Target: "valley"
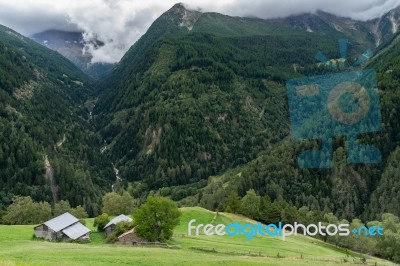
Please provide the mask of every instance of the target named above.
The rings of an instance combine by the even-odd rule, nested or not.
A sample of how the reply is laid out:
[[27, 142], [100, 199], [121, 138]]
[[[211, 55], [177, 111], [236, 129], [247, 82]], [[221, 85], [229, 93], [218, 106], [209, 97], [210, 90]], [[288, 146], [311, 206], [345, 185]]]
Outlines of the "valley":
[[[358, 263], [361, 257], [366, 256], [369, 264], [388, 265], [393, 263], [370, 256], [375, 255], [400, 263], [399, 219], [400, 183], [400, 122], [400, 52], [399, 39], [400, 7], [395, 8], [379, 17], [365, 21], [342, 17], [319, 11], [271, 19], [240, 17], [189, 9], [184, 4], [176, 4], [156, 19], [141, 38], [134, 42], [119, 63], [113, 64], [91, 63], [92, 55], [83, 52], [89, 41], [99, 48], [107, 44], [97, 40], [87, 40], [81, 31], [47, 30], [27, 37], [0, 25], [0, 223], [4, 223], [9, 207], [18, 196], [29, 196], [36, 203], [54, 205], [64, 200], [74, 208], [81, 207], [91, 218], [102, 214], [102, 197], [109, 192], [131, 196], [138, 208], [149, 196], [158, 195], [172, 199], [183, 211], [182, 224], [175, 229], [175, 237], [168, 244], [180, 246], [180, 249], [118, 247], [107, 245], [99, 232], [93, 232], [93, 241], [86, 245], [39, 242], [30, 239], [32, 225], [0, 225], [0, 246], [7, 247], [0, 251], [0, 265], [41, 265], [43, 251], [54, 247], [54, 254], [45, 255], [48, 265], [55, 265], [60, 258], [68, 265], [74, 260], [76, 252], [81, 256], [76, 265], [87, 265], [93, 257], [98, 258], [98, 265], [123, 264], [137, 261], [127, 255], [134, 253], [146, 266], [161, 262], [167, 257], [172, 264], [187, 263], [199, 265], [206, 260], [210, 264], [256, 265], [264, 263], [270, 265], [336, 265], [347, 262]], [[376, 71], [382, 131], [361, 134], [359, 143], [376, 146], [382, 156], [382, 162], [375, 164], [348, 164], [348, 139], [344, 136], [333, 136], [333, 168], [300, 168], [297, 159], [303, 151], [320, 147], [322, 142], [312, 138], [313, 132], [303, 141], [294, 140], [291, 120], [287, 84], [290, 79], [354, 72], [361, 70]], [[296, 237], [285, 243], [275, 240], [257, 239], [253, 242], [202, 237], [196, 238], [178, 237], [186, 231], [188, 213], [205, 220], [219, 219], [224, 222], [249, 219], [272, 223], [280, 221], [314, 223], [318, 220], [370, 225], [384, 222], [388, 224], [388, 235], [380, 240], [356, 239], [346, 240]], [[239, 206], [252, 197], [256, 211]], [[353, 66], [364, 52], [368, 59], [360, 65]], [[348, 40], [345, 53], [338, 41]], [[31, 255], [28, 262], [24, 254], [28, 250]], [[327, 125], [317, 120], [321, 128]]]

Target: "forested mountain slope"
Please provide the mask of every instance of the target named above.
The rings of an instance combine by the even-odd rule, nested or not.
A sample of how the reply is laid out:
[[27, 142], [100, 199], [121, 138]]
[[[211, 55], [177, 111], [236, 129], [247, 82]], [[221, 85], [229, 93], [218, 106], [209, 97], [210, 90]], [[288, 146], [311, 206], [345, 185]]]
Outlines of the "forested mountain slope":
[[[103, 80], [100, 98], [95, 110], [95, 119], [97, 128], [106, 141], [107, 153], [117, 165], [124, 180], [130, 182], [130, 191], [139, 197], [142, 192], [159, 189], [165, 195], [171, 195], [176, 201], [195, 194], [187, 202], [194, 204], [199, 203], [213, 210], [224, 204], [230, 190], [237, 190], [242, 197], [249, 188], [255, 188], [260, 195], [269, 195], [273, 199], [283, 199], [299, 207], [306, 205], [314, 209], [333, 211], [341, 217], [371, 215], [372, 198], [383, 200], [378, 191], [386, 190], [382, 186], [389, 160], [398, 143], [397, 132], [398, 122], [392, 112], [396, 91], [385, 91], [381, 88], [387, 83], [396, 82], [395, 70], [389, 71], [391, 76], [386, 79], [384, 66], [377, 66], [382, 97], [382, 113], [385, 126], [381, 134], [363, 135], [363, 140], [380, 148], [384, 158], [383, 163], [376, 165], [346, 165], [345, 138], [335, 138], [335, 167], [327, 170], [307, 170], [298, 168], [297, 155], [312, 143], [297, 143], [290, 141], [289, 118], [285, 85], [290, 78], [338, 71], [318, 65], [315, 55], [320, 50], [329, 58], [340, 59], [338, 39], [345, 38], [350, 40], [347, 62], [350, 66], [365, 49], [375, 49], [377, 44], [382, 43], [382, 47], [389, 45], [397, 32], [398, 10], [394, 10], [377, 20], [362, 22], [333, 16], [322, 12], [272, 20], [231, 17], [215, 13], [202, 13], [188, 10], [178, 4], [158, 18], [143, 37], [128, 52], [109, 77]], [[208, 186], [199, 193], [197, 189], [206, 185], [208, 176], [225, 173], [222, 177], [210, 179]], [[239, 170], [228, 170], [237, 166]]]
[[84, 103], [93, 92], [90, 79], [67, 60], [59, 54], [39, 45], [8, 28], [0, 26], [0, 166], [0, 204], [6, 206], [10, 203], [14, 195], [28, 195], [37, 200], [45, 200], [49, 202], [60, 200], [68, 200], [73, 205], [84, 205], [90, 213], [97, 213], [99, 202], [104, 191], [109, 191], [113, 174], [112, 165], [99, 153], [100, 138], [90, 131], [89, 115]]
[[[152, 190], [189, 204], [201, 204], [211, 209], [223, 208], [230, 190], [236, 190], [241, 197], [252, 187], [261, 195], [269, 195], [272, 200], [281, 199], [299, 207], [308, 206], [313, 209], [332, 211], [339, 216], [349, 218], [362, 215], [370, 217], [385, 211], [396, 212], [395, 202], [399, 195], [395, 176], [398, 158], [399, 124], [397, 120], [398, 106], [398, 64], [400, 56], [397, 43], [399, 10], [395, 9], [378, 19], [364, 22], [334, 16], [321, 11], [279, 19], [264, 20], [255, 18], [242, 18], [188, 10], [178, 3], [154, 22], [147, 32], [127, 53], [111, 74], [101, 80], [96, 88], [88, 77], [63, 57], [7, 28], [0, 27], [0, 86], [1, 100], [0, 182], [1, 204], [7, 206], [15, 194], [30, 195], [36, 200], [57, 201], [65, 198], [74, 206], [81, 204], [92, 214], [97, 213], [101, 196], [110, 189], [115, 177], [111, 162], [119, 169], [123, 184], [135, 197], [143, 197]], [[335, 160], [333, 169], [307, 170], [298, 168], [297, 157], [305, 148], [319, 143], [299, 143], [290, 140], [290, 125], [285, 84], [290, 79], [339, 71], [320, 64], [314, 57], [319, 50], [331, 59], [340, 59], [338, 40], [343, 38], [350, 40], [346, 64], [350, 65], [367, 49], [375, 49], [376, 57], [365, 67], [377, 69], [381, 101], [383, 129], [380, 133], [363, 135], [362, 140], [377, 146], [382, 151], [383, 163], [375, 165], [348, 165], [346, 161], [345, 138], [334, 139]]]
[[298, 207], [307, 206], [312, 210], [319, 210], [325, 212], [333, 212], [339, 217], [350, 219], [357, 217], [361, 217], [367, 220], [377, 219], [384, 213], [389, 212], [399, 216], [398, 203], [400, 196], [398, 177], [400, 129], [398, 118], [400, 111], [399, 77], [400, 61], [400, 51], [398, 47], [399, 37], [396, 35], [376, 51], [376, 56], [364, 68], [377, 70], [378, 85], [383, 127], [381, 132], [361, 135], [361, 141], [378, 147], [382, 154], [382, 162], [378, 164], [364, 165], [349, 165], [346, 161], [346, 138], [336, 138], [334, 142], [334, 165], [332, 169], [300, 169], [297, 164], [298, 155], [313, 143], [311, 142], [293, 142], [289, 138], [262, 153], [256, 160], [216, 177], [210, 178], [207, 185], [199, 194], [199, 202], [204, 206], [211, 208], [223, 207], [226, 202], [225, 194], [232, 190], [238, 191], [239, 195], [245, 195], [246, 191], [253, 187], [260, 195], [268, 195], [274, 200], [284, 200]]
[[[319, 35], [306, 36], [299, 33], [288, 34], [221, 37], [212, 33], [196, 31], [197, 22], [191, 31], [191, 20], [195, 20], [200, 15], [196, 12], [191, 12], [178, 5], [157, 19], [146, 34], [135, 44], [118, 65], [115, 70], [103, 83], [103, 91], [95, 111], [95, 122], [107, 142], [110, 155], [119, 165], [123, 177], [131, 181], [145, 180], [151, 188], [191, 183], [195, 182], [239, 164], [246, 163], [271, 144], [279, 141], [288, 135], [287, 110], [285, 101], [280, 100], [285, 94], [283, 85], [286, 78], [314, 71], [310, 65], [314, 62], [313, 57], [317, 50], [334, 51], [337, 45], [336, 38], [326, 39]], [[202, 20], [203, 14], [197, 21]]]

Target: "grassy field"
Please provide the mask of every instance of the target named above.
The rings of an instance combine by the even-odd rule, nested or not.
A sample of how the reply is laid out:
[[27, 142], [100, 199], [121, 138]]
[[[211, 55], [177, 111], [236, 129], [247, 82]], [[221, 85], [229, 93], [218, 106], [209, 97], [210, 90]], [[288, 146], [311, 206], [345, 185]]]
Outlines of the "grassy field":
[[[150, 247], [136, 247], [105, 244], [105, 238], [103, 233], [95, 232], [91, 233], [91, 242], [87, 244], [65, 243], [53, 243], [45, 241], [33, 240], [33, 226], [0, 226], [0, 265], [119, 265], [275, 265], [279, 266], [296, 265], [344, 265], [343, 260], [346, 256], [346, 252], [311, 238], [301, 236], [290, 237], [285, 241], [271, 237], [256, 237], [250, 241], [246, 241], [244, 237], [214, 236], [206, 236], [190, 237], [186, 236], [188, 220], [197, 219], [196, 224], [201, 223], [228, 223], [235, 221], [243, 223], [251, 221], [244, 217], [225, 213], [221, 213], [217, 216], [212, 212], [199, 208], [182, 208], [181, 224], [176, 228], [174, 238], [168, 244], [180, 247], [174, 249]], [[395, 264], [372, 257], [368, 257], [368, 265], [393, 265]], [[347, 259], [349, 265], [353, 263], [353, 256], [358, 256], [352, 253]], [[93, 219], [87, 219], [87, 226], [92, 228]]]

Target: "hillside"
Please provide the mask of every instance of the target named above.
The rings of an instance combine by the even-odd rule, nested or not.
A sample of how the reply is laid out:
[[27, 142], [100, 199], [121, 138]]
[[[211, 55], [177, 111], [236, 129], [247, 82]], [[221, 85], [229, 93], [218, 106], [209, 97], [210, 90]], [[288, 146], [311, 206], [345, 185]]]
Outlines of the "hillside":
[[[166, 265], [219, 265], [223, 264], [236, 265], [312, 265], [343, 265], [344, 258], [351, 262], [359, 258], [357, 254], [350, 253], [346, 257], [346, 251], [338, 249], [314, 239], [303, 237], [290, 237], [286, 242], [276, 238], [265, 238], [257, 237], [250, 241], [246, 241], [243, 237], [208, 237], [204, 236], [194, 237], [181, 237], [181, 234], [187, 234], [187, 222], [192, 219], [205, 223], [209, 223], [213, 220], [215, 213], [199, 208], [182, 208], [183, 214], [180, 225], [175, 231], [176, 235], [169, 245], [178, 245], [179, 249], [169, 249], [150, 247], [124, 247], [105, 244], [103, 233], [91, 232], [92, 243], [86, 244], [62, 243], [52, 243], [44, 241], [36, 241], [31, 239], [33, 230], [31, 226], [0, 226], [0, 248], [0, 264], [7, 265], [23, 264], [28, 266], [33, 265], [59, 265], [60, 261], [67, 265], [113, 265], [130, 264], [153, 265], [157, 264]], [[248, 223], [250, 219], [226, 213], [221, 213], [214, 223], [230, 223], [234, 221], [241, 223]], [[367, 257], [367, 261], [370, 265], [376, 262], [380, 265], [394, 265], [386, 261], [371, 257]], [[86, 224], [91, 227], [93, 220], [88, 219]], [[214, 252], [207, 251], [214, 249]], [[275, 257], [279, 254], [280, 258]]]
[[[15, 196], [31, 196], [25, 200], [30, 218], [43, 212], [48, 218], [63, 208], [79, 210], [81, 217], [93, 217], [117, 208], [102, 209], [102, 197], [109, 192], [111, 204], [128, 206], [130, 213], [144, 202], [149, 195], [159, 195], [176, 201], [183, 214], [168, 249], [143, 247], [138, 248], [107, 245], [103, 233], [93, 232], [91, 242], [86, 245], [42, 242], [32, 239], [32, 225], [0, 226], [0, 265], [59, 265], [61, 260], [65, 265], [161, 264], [182, 265], [340, 265], [348, 263], [361, 264], [364, 256], [369, 264], [393, 265], [386, 261], [342, 249], [338, 246], [399, 262], [400, 170], [400, 90], [400, 6], [376, 19], [361, 22], [320, 11], [273, 19], [233, 17], [217, 13], [191, 10], [178, 3], [156, 19], [148, 30], [129, 50], [117, 65], [91, 64], [92, 55], [82, 53], [86, 46], [81, 32], [47, 31], [36, 34], [30, 39], [0, 24], [0, 223], [25, 223], [7, 221], [7, 212], [21, 218], [22, 208], [9, 207]], [[312, 154], [315, 161], [330, 162], [333, 157], [333, 167], [307, 169], [299, 166], [300, 154], [306, 150], [320, 148], [323, 142], [314, 136], [330, 137], [336, 122], [331, 117], [329, 99], [306, 102], [307, 107], [297, 111], [290, 107], [291, 93], [298, 84], [291, 79], [328, 75], [346, 77], [350, 73], [359, 80], [363, 70], [376, 74], [380, 107], [372, 103], [376, 127], [372, 130], [365, 124], [344, 133], [333, 133], [332, 153]], [[313, 238], [299, 236], [286, 239], [258, 237], [246, 242], [245, 237], [209, 236], [190, 237], [186, 235], [188, 223], [193, 218], [202, 223], [262, 222], [267, 223], [348, 223], [356, 228], [384, 224], [384, 237], [358, 236], [356, 230], [348, 237], [317, 236]], [[338, 108], [345, 107], [348, 113], [366, 104], [348, 95], [337, 100]], [[353, 149], [356, 144], [374, 145], [380, 151], [382, 160], [369, 164], [368, 149]], [[293, 117], [300, 118], [311, 110], [300, 137], [295, 137]], [[331, 80], [327, 80], [322, 96], [331, 96]], [[368, 59], [362, 65], [353, 65], [359, 58]], [[350, 145], [349, 136], [357, 136], [358, 140]], [[359, 156], [361, 164], [354, 164], [353, 155]], [[93, 229], [93, 219], [86, 219], [87, 225]], [[373, 80], [365, 79], [366, 84], [375, 84]]]
[[[101, 134], [107, 142], [109, 155], [121, 171], [122, 176], [130, 181], [145, 181], [150, 188], [187, 184], [198, 181], [254, 159], [259, 152], [280, 141], [289, 134], [284, 84], [286, 79], [315, 72], [314, 57], [318, 50], [326, 51], [329, 56], [336, 57], [337, 43], [336, 36], [329, 38], [322, 34], [308, 34], [289, 29], [276, 35], [260, 32], [255, 35], [221, 36], [219, 26], [224, 25], [237, 32], [241, 32], [241, 28], [258, 29], [253, 25], [261, 21], [251, 19], [243, 25], [242, 20], [211, 13], [202, 14], [189, 32], [182, 20], [188, 11], [178, 4], [156, 20], [145, 35], [131, 48], [110, 76], [102, 82], [103, 91], [95, 108], [95, 122]], [[187, 15], [188, 24], [200, 14], [195, 13]], [[224, 21], [213, 21], [214, 16]], [[208, 31], [203, 31], [197, 28], [206, 27]], [[356, 46], [350, 53], [357, 53]]]
[[297, 207], [304, 206], [323, 211], [333, 211], [340, 217], [351, 219], [356, 216], [367, 220], [377, 219], [384, 213], [389, 212], [399, 216], [400, 212], [397, 202], [400, 196], [398, 188], [399, 138], [399, 125], [397, 117], [400, 111], [397, 103], [400, 101], [398, 89], [399, 85], [399, 78], [398, 74], [400, 53], [397, 36], [378, 49], [376, 57], [365, 67], [376, 69], [378, 76], [378, 86], [380, 94], [380, 103], [383, 122], [383, 130], [377, 134], [364, 134], [361, 141], [375, 145], [381, 150], [383, 158], [382, 163], [374, 165], [347, 165], [346, 160], [345, 138], [336, 138], [334, 144], [335, 149], [334, 160], [334, 165], [332, 169], [299, 169], [297, 163], [297, 156], [309, 145], [313, 145], [312, 142], [305, 143], [295, 142], [287, 139], [262, 153], [258, 158], [247, 164], [209, 179], [208, 184], [201, 192], [202, 198], [199, 202], [208, 208], [217, 208], [230, 190], [237, 190], [240, 195], [244, 195], [248, 189], [253, 188], [262, 195], [268, 195], [273, 199], [283, 199], [292, 203]]
[[101, 155], [98, 148], [100, 141], [99, 137], [90, 131], [90, 125], [88, 121], [89, 112], [84, 106], [85, 102], [93, 93], [92, 81], [70, 62], [60, 55], [5, 27], [0, 26], [0, 129], [1, 133], [0, 148], [0, 203], [1, 209], [9, 205], [14, 195], [26, 195], [38, 200], [52, 202], [63, 199], [69, 200], [72, 205], [83, 205], [92, 213], [97, 213], [101, 193], [110, 188], [113, 175], [112, 165]]
[[[96, 82], [59, 54], [22, 36], [8, 28], [0, 27], [0, 165], [0, 217], [15, 195], [29, 195], [36, 201], [56, 202], [67, 199], [73, 207], [81, 204], [93, 217], [101, 212], [101, 197], [111, 190], [118, 192], [127, 191], [141, 203], [150, 194], [156, 193], [173, 199], [181, 206], [201, 206], [214, 211], [227, 210], [229, 196], [233, 191], [242, 199], [251, 188], [271, 204], [284, 204], [280, 211], [306, 209], [317, 218], [332, 213], [338, 220], [360, 218], [364, 221], [378, 220], [385, 211], [400, 216], [398, 201], [400, 197], [398, 177], [400, 126], [398, 119], [400, 51], [398, 29], [399, 9], [395, 9], [378, 19], [364, 22], [338, 17], [319, 11], [314, 14], [304, 14], [281, 19], [264, 20], [255, 18], [232, 17], [216, 13], [203, 13], [186, 9], [183, 5], [177, 4], [157, 19], [142, 38], [136, 42], [108, 76]], [[382, 152], [382, 163], [353, 165], [346, 163], [346, 137], [333, 137], [334, 165], [331, 169], [301, 169], [296, 159], [303, 150], [321, 145], [318, 141], [292, 141], [291, 137], [288, 101], [286, 87], [287, 81], [296, 78], [363, 69], [376, 69], [383, 128], [381, 132], [360, 135], [361, 142], [376, 146]], [[317, 62], [315, 55], [319, 50], [332, 59], [341, 59], [338, 39], [349, 39], [348, 53], [344, 65], [351, 65], [367, 49], [374, 49], [375, 55], [367, 64], [355, 69], [337, 69]], [[38, 40], [52, 39], [53, 50], [66, 48], [65, 38], [77, 39], [80, 34], [50, 33], [38, 36]], [[79, 57], [78, 51], [82, 44], [78, 42], [67, 52]]]
[[[395, 48], [384, 51], [395, 39], [397, 30], [398, 8], [379, 19], [363, 22], [337, 17], [321, 12], [271, 20], [231, 17], [215, 13], [202, 13], [188, 10], [178, 3], [154, 22], [147, 32], [128, 52], [112, 73], [102, 81], [101, 95], [95, 109], [96, 128], [106, 141], [106, 153], [116, 165], [130, 192], [136, 197], [142, 197], [151, 189], [190, 205], [200, 204], [210, 209], [224, 209], [229, 191], [236, 190], [242, 198], [249, 189], [254, 188], [261, 195], [268, 195], [273, 200], [285, 200], [298, 208], [305, 206], [322, 211], [333, 211], [338, 217], [350, 219], [356, 217], [374, 219], [387, 210], [399, 215], [399, 210], [394, 205], [377, 208], [369, 203], [378, 200], [383, 203], [382, 193], [398, 199], [398, 191], [387, 191], [395, 180], [383, 172], [390, 171], [388, 160], [398, 144], [398, 128], [395, 86], [398, 79], [395, 68], [400, 55]], [[376, 67], [379, 79], [384, 130], [379, 134], [362, 135], [363, 141], [376, 145], [382, 151], [383, 163], [376, 165], [348, 165], [345, 161], [345, 138], [334, 138], [334, 169], [298, 169], [297, 158], [302, 149], [318, 143], [303, 143], [290, 141], [290, 125], [285, 84], [290, 78], [336, 72], [333, 68], [319, 67], [314, 55], [321, 50], [328, 58], [339, 59], [338, 38], [346, 38], [350, 40], [347, 62], [351, 63], [368, 48], [374, 49], [382, 62], [389, 62]], [[378, 28], [381, 46], [377, 47], [377, 35], [370, 30], [373, 26]]]

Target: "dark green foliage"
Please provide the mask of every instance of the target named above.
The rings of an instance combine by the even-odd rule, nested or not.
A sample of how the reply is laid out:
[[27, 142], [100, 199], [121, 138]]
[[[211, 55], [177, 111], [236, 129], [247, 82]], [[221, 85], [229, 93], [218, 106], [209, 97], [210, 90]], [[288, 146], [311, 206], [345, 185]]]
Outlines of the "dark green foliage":
[[380, 226], [383, 230], [383, 236], [375, 235], [377, 236], [366, 236], [364, 232], [360, 235], [356, 234], [351, 234], [348, 236], [341, 236], [337, 235], [333, 236], [318, 236], [321, 240], [347, 249], [351, 249], [361, 253], [374, 255], [397, 262], [400, 262], [400, 227], [399, 218], [392, 214], [384, 214], [377, 220], [364, 223], [358, 219], [353, 219], [350, 223], [346, 220], [339, 220], [333, 213], [321, 213], [317, 216], [314, 211], [310, 211], [303, 208], [299, 210], [301, 223], [306, 225], [311, 224], [316, 224], [322, 221], [324, 225], [331, 224], [350, 224], [350, 229], [365, 226], [368, 228], [372, 226]]
[[[383, 125], [382, 132], [374, 134], [367, 134], [360, 136], [362, 143], [371, 144], [379, 148], [383, 156], [383, 163], [375, 165], [348, 165], [346, 161], [346, 138], [334, 138], [334, 168], [326, 170], [322, 169], [310, 170], [297, 168], [297, 157], [304, 149], [318, 147], [318, 142], [301, 143], [288, 141], [281, 142], [260, 155], [259, 158], [236, 170], [228, 172], [218, 178], [213, 178], [203, 193], [203, 199], [199, 202], [207, 202], [207, 206], [213, 206], [213, 202], [222, 201], [216, 196], [226, 194], [232, 188], [237, 190], [240, 196], [244, 196], [247, 190], [254, 188], [261, 196], [268, 195], [273, 200], [283, 199], [294, 204], [298, 207], [307, 206], [314, 211], [334, 212], [340, 219], [345, 218], [350, 220], [357, 216], [370, 220], [379, 218], [382, 213], [389, 212], [399, 215], [398, 201], [400, 196], [399, 191], [394, 188], [399, 187], [396, 176], [398, 172], [399, 156], [398, 147], [400, 130], [398, 120], [400, 96], [398, 90], [400, 77], [396, 72], [400, 65], [400, 49], [398, 48], [399, 38], [395, 38], [388, 48], [383, 49], [367, 68], [376, 67], [378, 77]], [[229, 180], [229, 186], [224, 186]]]
[[[91, 132], [90, 125], [87, 120], [88, 112], [84, 106], [85, 101], [93, 92], [90, 80], [71, 63], [60, 55], [30, 40], [7, 28], [0, 26], [0, 209], [11, 203], [11, 199], [15, 195], [31, 196], [34, 200], [41, 201], [54, 202], [60, 199], [67, 200], [73, 206], [82, 205], [92, 214], [98, 213], [101, 200], [101, 194], [111, 187], [110, 179], [114, 176], [111, 164], [99, 151], [101, 140], [97, 135]], [[45, 174], [45, 158], [46, 154], [54, 173], [56, 192], [52, 193], [50, 185], [50, 177]]]
[[[339, 58], [338, 38], [349, 37], [352, 42], [349, 52], [350, 62], [362, 51], [373, 45], [369, 37], [361, 32], [353, 33], [346, 30], [343, 34], [339, 33], [322, 19], [309, 18], [318, 31], [312, 33], [296, 29], [290, 22], [282, 24], [278, 21], [265, 21], [258, 19], [239, 19], [212, 13], [198, 15], [191, 31], [180, 26], [182, 7], [176, 6], [155, 21], [148, 31], [128, 52], [109, 77], [103, 80], [101, 96], [95, 110], [97, 128], [108, 144], [108, 154], [121, 171], [121, 176], [130, 183], [130, 192], [142, 201], [150, 189], [185, 204], [199, 203], [209, 209], [222, 210], [226, 208], [226, 196], [229, 190], [220, 189], [227, 180], [211, 184], [203, 197], [198, 190], [209, 176], [218, 175], [231, 168], [251, 162], [263, 152], [268, 151], [269, 155], [260, 161], [261, 167], [252, 163], [241, 177], [228, 177], [234, 180], [229, 189], [236, 190], [241, 197], [253, 187], [260, 196], [269, 195], [273, 201], [283, 199], [293, 202], [298, 206], [305, 204], [319, 209], [340, 210], [346, 218], [363, 209], [358, 199], [365, 196], [365, 184], [361, 184], [359, 189], [346, 193], [346, 197], [334, 204], [327, 199], [338, 195], [343, 184], [351, 190], [352, 186], [345, 179], [346, 168], [336, 169], [333, 180], [326, 178], [328, 174], [324, 172], [298, 170], [294, 159], [304, 146], [284, 142], [290, 132], [285, 83], [289, 78], [328, 73], [333, 69], [318, 66], [314, 56], [318, 50], [322, 51], [330, 58]], [[353, 172], [352, 179], [357, 180], [358, 174]], [[368, 179], [372, 180], [374, 174], [369, 174]], [[328, 190], [335, 183], [335, 190]]]
[[181, 213], [174, 202], [169, 199], [162, 197], [158, 196], [154, 197], [153, 196], [149, 196], [144, 204], [138, 209], [133, 213], [135, 228], [135, 232], [139, 236], [150, 241], [162, 241], [167, 240], [171, 238], [173, 233], [173, 229], [179, 224], [179, 218]]
[[[284, 86], [284, 81], [290, 77], [300, 76], [300, 72], [311, 73], [318, 70], [310, 68], [314, 63], [314, 54], [319, 50], [336, 50], [338, 41], [318, 35], [307, 35], [303, 34], [223, 37], [204, 32], [185, 33], [181, 31], [165, 32], [160, 36], [155, 33], [159, 22], [157, 20], [145, 36], [134, 45], [111, 75], [103, 84], [104, 90], [96, 108], [99, 114], [96, 121], [101, 134], [110, 145], [109, 154], [116, 161], [123, 177], [128, 180], [145, 182], [148, 189], [156, 189], [167, 186], [177, 186], [195, 183], [209, 176], [222, 172], [231, 167], [246, 163], [255, 158], [259, 152], [270, 148], [272, 144], [280, 141], [289, 134], [289, 125]], [[155, 40], [144, 48], [144, 43], [148, 43], [150, 39]], [[143, 47], [139, 54], [138, 47]], [[159, 37], [153, 39], [153, 34]], [[293, 67], [294, 64], [302, 67]]]
[[[319, 147], [319, 141], [295, 142], [289, 140], [290, 130], [285, 83], [290, 78], [329, 73], [341, 71], [318, 65], [314, 58], [318, 49], [331, 58], [339, 58], [337, 38], [350, 37], [349, 62], [366, 49], [375, 45], [370, 33], [361, 22], [356, 24], [354, 31], [345, 27], [340, 34], [320, 16], [293, 17], [284, 22], [234, 18], [212, 13], [198, 15], [191, 31], [182, 26], [182, 8], [178, 6], [161, 16], [129, 51], [109, 76], [100, 82], [100, 95], [95, 95], [88, 79], [63, 58], [5, 28], [0, 31], [0, 208], [6, 209], [14, 195], [31, 195], [34, 200], [53, 202], [52, 193], [43, 167], [46, 154], [54, 170], [60, 199], [68, 200], [72, 206], [82, 205], [91, 214], [99, 214], [101, 197], [110, 189], [114, 174], [109, 160], [98, 152], [101, 145], [107, 144], [106, 154], [121, 171], [121, 191], [123, 186], [142, 203], [149, 194], [167, 196], [183, 204], [199, 204], [209, 209], [239, 211], [259, 220], [270, 223], [300, 221], [307, 223], [318, 221], [331, 222], [347, 219], [355, 225], [363, 224], [357, 217], [367, 220], [381, 219], [381, 213], [391, 212], [399, 216], [398, 202], [400, 198], [398, 175], [400, 132], [399, 116], [400, 112], [400, 54], [399, 37], [395, 36], [376, 50], [378, 54], [366, 68], [375, 68], [378, 74], [383, 126], [382, 132], [362, 135], [359, 141], [377, 146], [383, 154], [383, 163], [376, 165], [348, 165], [346, 161], [346, 138], [334, 138], [334, 167], [330, 169], [298, 169], [297, 156], [306, 149]], [[168, 238], [172, 231], [166, 228], [165, 233], [149, 215], [160, 210], [149, 203], [159, 198], [150, 197], [148, 202], [134, 213], [145, 222], [137, 228], [144, 235], [151, 231], [145, 238], [156, 240]], [[396, 229], [375, 246], [379, 255], [398, 261]], [[368, 252], [370, 245], [357, 238], [341, 239], [326, 237], [325, 241]], [[116, 194], [107, 210], [119, 214], [133, 209], [118, 209], [131, 199], [122, 200], [124, 195]], [[85, 101], [98, 96], [99, 100], [95, 107], [93, 120], [89, 123]], [[304, 19], [317, 30], [311, 34], [301, 27], [296, 30], [297, 22]], [[244, 208], [239, 208], [238, 197], [243, 198]], [[67, 142], [58, 145], [65, 133]]]
[[[298, 207], [307, 206], [316, 211], [332, 212], [342, 218], [350, 219], [356, 216], [370, 217], [373, 212], [380, 214], [383, 210], [372, 210], [364, 204], [370, 201], [373, 193], [377, 189], [384, 192], [375, 192], [374, 200], [389, 202], [384, 209], [396, 212], [394, 203], [397, 196], [396, 191], [389, 191], [389, 185], [396, 186], [387, 173], [384, 187], [378, 184], [386, 165], [371, 165], [351, 166], [346, 163], [345, 137], [334, 139], [335, 157], [335, 168], [327, 170], [314, 170], [298, 169], [296, 157], [305, 149], [319, 146], [318, 142], [294, 143], [286, 139], [290, 132], [286, 100], [285, 83], [289, 78], [337, 72], [331, 68], [318, 66], [314, 56], [319, 49], [330, 58], [339, 58], [337, 39], [345, 37], [350, 38], [349, 62], [371, 45], [371, 35], [360, 25], [356, 33], [345, 28], [341, 34], [331, 28], [324, 15], [295, 17], [284, 22], [234, 18], [217, 14], [201, 14], [189, 33], [184, 27], [178, 27], [180, 7], [175, 7], [158, 19], [144, 36], [134, 45], [108, 79], [104, 81], [102, 96], [97, 106], [99, 131], [110, 145], [109, 154], [118, 165], [124, 178], [131, 182], [131, 192], [143, 199], [149, 189], [157, 191], [162, 195], [169, 196], [183, 204], [199, 202], [204, 207], [215, 210], [226, 208], [228, 192], [235, 190], [242, 198], [249, 189], [255, 189], [260, 196], [269, 196], [274, 204], [283, 200]], [[368, 134], [361, 136], [361, 141], [375, 145], [381, 150], [385, 161], [394, 150], [398, 142], [399, 124], [396, 119], [397, 75], [396, 68], [400, 54], [396, 39], [386, 42], [382, 48], [391, 48], [379, 55], [375, 61], [379, 60], [378, 76], [382, 92], [382, 113], [385, 126], [382, 134]], [[316, 32], [312, 33], [296, 29], [296, 20], [311, 22]], [[208, 186], [198, 193], [199, 184], [211, 175], [225, 173], [222, 177], [210, 178]], [[283, 206], [277, 206], [270, 211], [276, 213], [276, 219], [283, 218], [275, 209]], [[291, 210], [287, 210], [290, 221], [295, 216]], [[237, 171], [225, 171], [241, 164]], [[382, 193], [386, 194], [385, 198], [379, 198]], [[392, 60], [383, 60], [386, 56]]]
[[232, 191], [228, 196], [227, 203], [226, 211], [232, 213], [238, 213], [240, 212], [242, 208], [242, 204], [238, 195], [236, 191]]
[[116, 227], [115, 231], [107, 237], [107, 243], [114, 243], [118, 241], [118, 236], [119, 236], [124, 233], [129, 231], [130, 230], [134, 227], [134, 224], [132, 222], [122, 221], [117, 224]]
[[247, 191], [245, 196], [243, 197], [241, 201], [242, 211], [241, 211], [244, 215], [253, 219], [257, 219], [259, 217], [260, 213], [260, 207], [261, 199], [252, 188], [251, 190]]
[[400, 263], [400, 223], [398, 217], [390, 214], [383, 214], [382, 217], [382, 227], [386, 229], [383, 237], [378, 239], [376, 246], [376, 250], [375, 253], [398, 263]]
[[72, 215], [81, 220], [88, 218], [88, 214], [85, 209], [86, 208], [84, 208], [80, 205], [79, 204], [76, 208], [72, 208], [70, 211]]
[[108, 214], [113, 215], [128, 214], [133, 212], [136, 206], [136, 202], [134, 198], [130, 196], [128, 192], [125, 192], [121, 195], [114, 192], [104, 194], [103, 198], [102, 203], [103, 201], [103, 207], [102, 211]]
[[67, 212], [71, 212], [71, 208], [72, 209], [68, 201], [60, 200], [62, 201], [57, 202], [53, 207], [53, 214], [54, 216], [58, 216], [63, 214]]
[[51, 210], [51, 206], [46, 202], [36, 202], [32, 201], [31, 197], [21, 197], [17, 196], [12, 199], [13, 203], [7, 208], [7, 212], [2, 218], [2, 222], [6, 224], [18, 225], [29, 224], [36, 224], [44, 222], [52, 217]]
[[98, 232], [103, 232], [104, 230], [104, 228], [110, 220], [110, 219], [107, 213], [102, 213], [101, 215], [97, 216], [94, 220], [93, 227], [96, 227]]
[[115, 232], [117, 236], [118, 236], [130, 230], [134, 227], [134, 224], [132, 222], [122, 221], [123, 222], [119, 222], [116, 227], [116, 231]]

